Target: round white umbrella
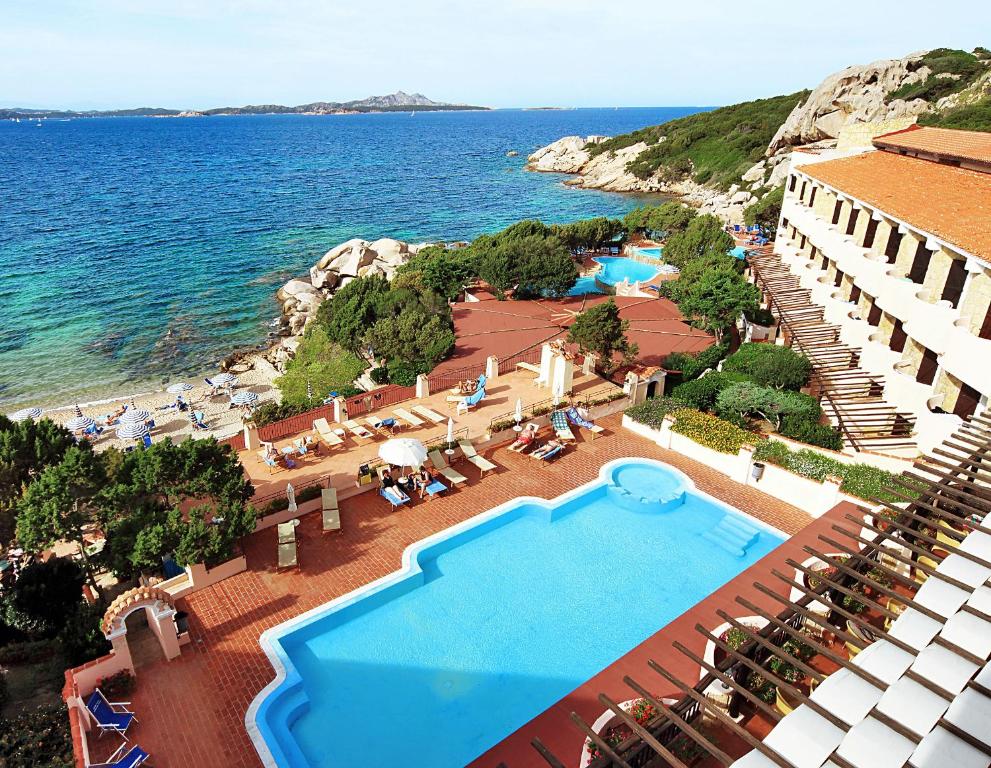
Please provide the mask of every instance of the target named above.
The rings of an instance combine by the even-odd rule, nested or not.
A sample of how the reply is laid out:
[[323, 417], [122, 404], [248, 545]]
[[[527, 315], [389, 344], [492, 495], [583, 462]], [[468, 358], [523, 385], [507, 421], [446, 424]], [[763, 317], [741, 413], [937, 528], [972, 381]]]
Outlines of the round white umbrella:
[[394, 438], [387, 441], [381, 445], [378, 454], [382, 460], [392, 465], [399, 466], [419, 467], [427, 460], [427, 450], [422, 442], [412, 438]]
[[132, 405], [119, 417], [119, 424], [143, 424], [151, 418], [151, 413], [146, 410], [138, 408]]
[[229, 372], [225, 372], [211, 378], [212, 383], [216, 385], [236, 385], [238, 381], [237, 377]]
[[91, 417], [83, 415], [80, 407], [76, 404], [75, 411], [76, 415], [63, 425], [72, 432], [88, 429], [96, 423]]
[[38, 407], [31, 407], [22, 409], [8, 415], [11, 420], [19, 422], [28, 419], [34, 420], [40, 416], [42, 412], [42, 409]]
[[518, 398], [516, 402], [514, 418], [516, 422], [515, 431], [522, 431], [520, 424], [523, 418], [523, 407], [521, 398]]
[[249, 391], [241, 391], [231, 396], [230, 402], [235, 405], [253, 405], [259, 401], [259, 394]]
[[193, 386], [184, 382], [178, 382], [167, 387], [166, 391], [171, 394], [180, 394], [192, 390]]
[[150, 430], [144, 422], [133, 422], [121, 425], [116, 431], [117, 437], [123, 439], [143, 439], [145, 435], [150, 434]]

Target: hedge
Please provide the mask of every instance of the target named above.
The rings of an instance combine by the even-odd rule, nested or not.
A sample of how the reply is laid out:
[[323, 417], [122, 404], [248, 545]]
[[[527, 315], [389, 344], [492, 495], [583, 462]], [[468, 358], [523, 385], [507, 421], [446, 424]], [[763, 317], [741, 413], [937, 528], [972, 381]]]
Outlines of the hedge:
[[715, 416], [690, 408], [678, 410], [672, 430], [702, 445], [723, 453], [736, 454], [742, 446], [754, 443], [758, 439], [756, 435]]
[[0, 766], [10, 768], [73, 768], [75, 764], [68, 714], [65, 705], [45, 705], [26, 711], [22, 710], [8, 719], [0, 719]]
[[625, 414], [634, 421], [654, 429], [659, 429], [665, 416], [688, 407], [685, 403], [668, 397], [660, 397], [649, 399], [625, 410]]

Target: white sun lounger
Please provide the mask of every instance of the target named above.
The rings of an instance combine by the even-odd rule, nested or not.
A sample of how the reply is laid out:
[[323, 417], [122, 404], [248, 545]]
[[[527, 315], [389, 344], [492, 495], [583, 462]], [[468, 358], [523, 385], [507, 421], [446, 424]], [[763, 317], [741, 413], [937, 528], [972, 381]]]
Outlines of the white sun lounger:
[[313, 428], [322, 442], [323, 442], [329, 447], [333, 447], [338, 445], [342, 445], [344, 441], [333, 431], [325, 418], [320, 418], [313, 421]]
[[393, 413], [399, 418], [405, 421], [413, 428], [422, 426], [426, 423], [421, 419], [403, 408], [393, 409]]
[[431, 462], [437, 471], [454, 485], [458, 485], [462, 483], [466, 483], [468, 479], [447, 465], [447, 464], [439, 450], [433, 450], [428, 453]]
[[497, 465], [482, 456], [478, 454], [472, 443], [468, 440], [458, 440], [458, 444], [462, 451], [466, 459], [480, 470], [480, 475], [484, 476], [485, 472], [497, 469]]
[[411, 408], [412, 412], [413, 412], [431, 421], [435, 424], [446, 422], [448, 417], [444, 416], [429, 408], [421, 405], [416, 405]]
[[362, 440], [369, 441], [374, 439], [374, 435], [365, 427], [352, 420], [347, 420], [341, 423], [356, 439], [360, 441]]
[[297, 548], [295, 531], [295, 527], [291, 521], [285, 523], [281, 523], [277, 526], [278, 544], [278, 569], [297, 567], [298, 563], [297, 556]]
[[341, 526], [339, 508], [336, 489], [332, 488], [326, 488], [321, 490], [322, 507], [322, 525], [323, 531], [339, 530]]

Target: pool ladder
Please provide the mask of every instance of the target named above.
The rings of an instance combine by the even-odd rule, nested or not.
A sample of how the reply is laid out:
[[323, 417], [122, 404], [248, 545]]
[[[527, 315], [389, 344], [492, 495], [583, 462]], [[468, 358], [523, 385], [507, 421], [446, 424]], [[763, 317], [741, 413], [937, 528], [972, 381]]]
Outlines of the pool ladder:
[[746, 553], [747, 549], [755, 543], [759, 537], [761, 531], [749, 523], [735, 516], [726, 514], [714, 528], [701, 534], [703, 538], [716, 545], [734, 556], [743, 557]]

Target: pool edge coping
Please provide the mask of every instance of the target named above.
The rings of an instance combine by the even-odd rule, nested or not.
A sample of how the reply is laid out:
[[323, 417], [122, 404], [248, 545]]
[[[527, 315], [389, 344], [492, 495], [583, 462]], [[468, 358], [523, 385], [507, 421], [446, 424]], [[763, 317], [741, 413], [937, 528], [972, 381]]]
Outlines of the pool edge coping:
[[285, 768], [276, 761], [257, 721], [258, 712], [265, 700], [282, 686], [291, 671], [296, 674], [294, 666], [280, 642], [280, 638], [315, 620], [319, 617], [353, 604], [389, 586], [422, 572], [417, 556], [425, 549], [485, 523], [502, 515], [522, 504], [533, 504], [549, 510], [561, 505], [595, 486], [609, 482], [608, 477], [617, 466], [629, 462], [644, 463], [664, 468], [679, 478], [684, 488], [724, 509], [742, 516], [764, 530], [787, 541], [791, 535], [698, 488], [692, 478], [680, 469], [662, 461], [644, 457], [628, 456], [613, 459], [601, 465], [595, 478], [551, 499], [532, 496], [518, 496], [410, 544], [404, 549], [400, 568], [351, 591], [265, 630], [259, 637], [259, 643], [275, 672], [275, 676], [254, 696], [244, 716], [245, 728], [254, 747], [265, 768]]

